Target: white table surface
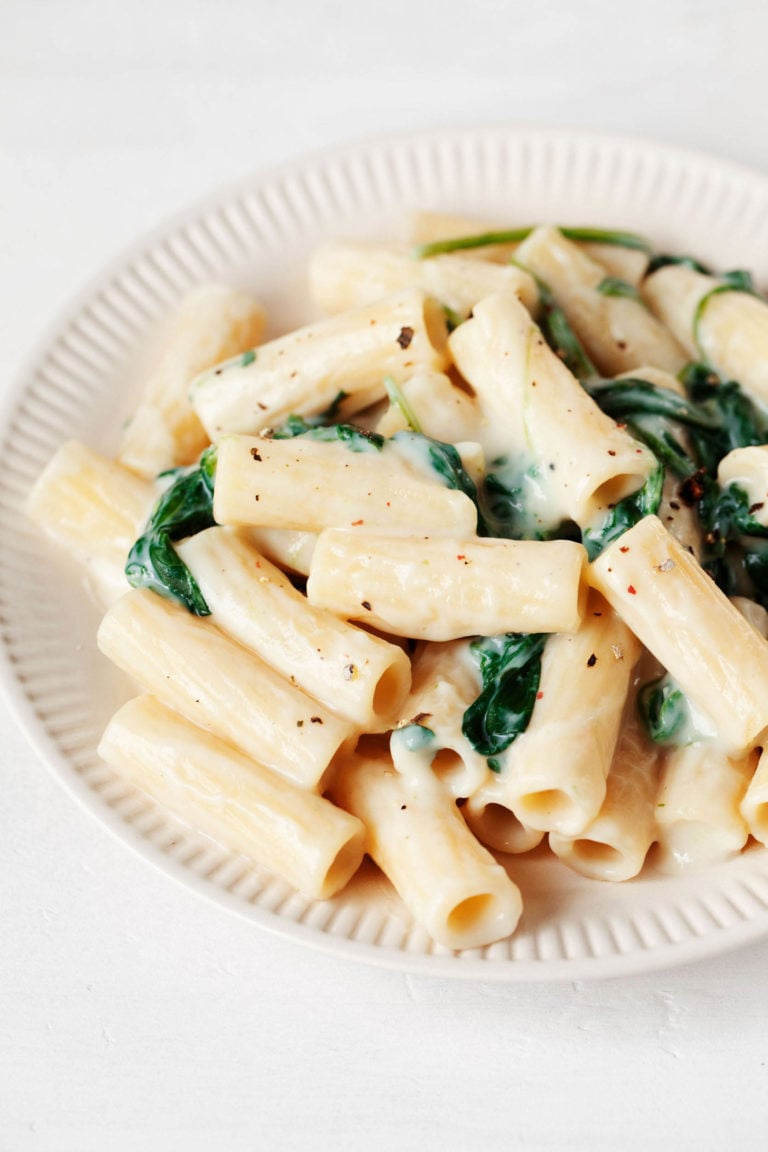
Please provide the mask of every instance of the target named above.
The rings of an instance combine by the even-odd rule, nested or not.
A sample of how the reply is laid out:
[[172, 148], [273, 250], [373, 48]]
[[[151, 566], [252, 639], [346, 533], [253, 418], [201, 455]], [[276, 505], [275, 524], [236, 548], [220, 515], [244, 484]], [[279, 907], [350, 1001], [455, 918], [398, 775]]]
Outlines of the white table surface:
[[[484, 985], [414, 977], [341, 961], [268, 935], [177, 886], [129, 852], [71, 800], [31, 752], [3, 705], [0, 719], [0, 1149], [63, 1152], [225, 1149], [724, 1149], [764, 1134], [768, 1111], [768, 941], [684, 968], [596, 983]], [[517, 121], [612, 129], [704, 149], [766, 170], [765, 55], [768, 7], [758, 0], [652, 0], [630, 7], [598, 0], [530, 5], [492, 0], [388, 3], [167, 0], [132, 5], [92, 0], [0, 0], [0, 389], [10, 380], [52, 314], [117, 251], [179, 207], [228, 180], [331, 143], [403, 128]]]

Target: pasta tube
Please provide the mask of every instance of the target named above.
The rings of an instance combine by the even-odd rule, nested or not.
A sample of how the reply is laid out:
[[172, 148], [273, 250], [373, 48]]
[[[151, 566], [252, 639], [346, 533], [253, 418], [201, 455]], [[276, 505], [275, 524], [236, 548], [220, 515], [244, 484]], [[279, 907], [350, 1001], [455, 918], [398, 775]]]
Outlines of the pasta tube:
[[469, 256], [448, 254], [422, 260], [414, 258], [408, 245], [381, 245], [338, 242], [324, 245], [315, 251], [309, 265], [309, 280], [312, 299], [326, 312], [334, 313], [368, 304], [392, 293], [409, 288], [417, 288], [432, 296], [464, 319], [478, 300], [496, 291], [508, 289], [514, 291], [529, 310], [534, 311], [538, 304], [538, 293], [534, 279], [530, 274], [512, 264], [496, 264]]
[[127, 554], [150, 511], [155, 498], [154, 486], [76, 440], [64, 444], [55, 454], [31, 490], [26, 507], [27, 513], [56, 543], [65, 548], [84, 567], [88, 586], [99, 603], [105, 607], [127, 591], [129, 586], [124, 571]]
[[410, 661], [402, 649], [313, 607], [282, 573], [235, 532], [215, 527], [187, 539], [175, 548], [191, 572], [211, 612], [212, 622], [331, 710], [353, 721], [362, 731], [383, 731], [396, 721], [411, 684]]
[[530, 828], [521, 822], [506, 802], [503, 785], [498, 776], [494, 776], [467, 799], [461, 810], [467, 824], [479, 841], [494, 851], [510, 854], [521, 854], [532, 850], [541, 843], [545, 835], [543, 830]]
[[522, 480], [531, 513], [548, 526], [569, 518], [583, 528], [607, 513], [610, 507], [642, 485], [657, 465], [652, 453], [604, 414], [547, 344], [528, 313], [513, 294], [497, 294], [478, 303], [471, 318], [451, 333], [449, 344], [457, 366], [476, 393], [476, 399], [486, 418], [482, 440], [489, 458], [511, 454], [526, 463], [527, 471]]
[[656, 834], [656, 796], [658, 777], [659, 747], [650, 742], [642, 729], [635, 709], [634, 695], [627, 710], [607, 779], [605, 798], [596, 817], [577, 835], [566, 835], [552, 831], [549, 835], [549, 847], [563, 862], [576, 871], [591, 878], [624, 882], [640, 873]]
[[692, 359], [704, 359], [722, 376], [736, 381], [759, 402], [768, 402], [768, 304], [762, 299], [742, 291], [717, 291], [722, 281], [681, 265], [670, 265], [657, 270], [643, 284], [643, 295], [653, 310], [674, 334]]
[[[445, 643], [427, 643], [420, 646], [412, 661], [412, 689], [401, 709], [401, 730], [393, 733], [390, 743], [390, 750], [396, 769], [404, 775], [426, 771], [437, 777], [455, 798], [470, 796], [484, 781], [488, 771], [485, 758], [476, 752], [461, 730], [464, 712], [479, 694], [481, 687], [477, 668], [468, 651], [468, 641], [452, 641]], [[409, 725], [419, 725], [411, 734]]]
[[208, 732], [201, 729], [153, 697], [145, 696], [129, 701], [112, 718], [99, 744], [99, 755], [124, 777], [194, 828], [280, 876], [301, 891], [314, 898], [327, 899], [343, 888], [362, 862], [365, 829], [358, 819], [311, 791], [297, 787]]
[[647, 363], [674, 373], [680, 370], [687, 361], [686, 353], [673, 336], [634, 294], [605, 294], [606, 270], [554, 227], [543, 226], [536, 229], [519, 247], [516, 254], [517, 261], [545, 283], [564, 312], [576, 335], [599, 370], [607, 375], [616, 375]]
[[754, 774], [749, 782], [740, 805], [740, 813], [751, 835], [762, 844], [768, 846], [768, 749], [762, 749]]
[[330, 713], [253, 654], [223, 634], [208, 619], [197, 617], [146, 589], [134, 589], [111, 607], [104, 617], [97, 635], [100, 650], [146, 690], [192, 721], [303, 787], [317, 787], [340, 746], [352, 735], [353, 725]]
[[744, 491], [748, 500], [750, 514], [757, 523], [764, 527], [768, 527], [768, 444], [734, 449], [722, 458], [718, 466], [717, 479], [722, 486], [736, 485]]
[[676, 871], [718, 863], [735, 855], [745, 846], [749, 832], [740, 808], [755, 767], [757, 752], [730, 759], [711, 741], [700, 741], [670, 751], [665, 758], [656, 801], [656, 836], [658, 843], [656, 862], [663, 871]]
[[605, 550], [589, 567], [588, 581], [601, 592], [702, 714], [710, 734], [718, 734], [728, 752], [735, 754], [755, 744], [768, 724], [768, 645], [693, 558], [665, 529], [656, 516], [646, 516]]
[[[471, 397], [454, 383], [444, 373], [430, 372], [419, 372], [400, 386], [401, 393], [415, 418], [422, 433], [438, 441], [456, 444], [463, 441], [477, 441], [481, 438], [482, 414]], [[409, 419], [399, 404], [392, 402], [376, 424], [376, 431], [381, 435], [389, 437], [410, 427]]]
[[436, 474], [432, 477], [408, 463], [394, 450], [352, 451], [342, 443], [316, 441], [308, 438], [272, 439], [233, 435], [222, 438], [218, 448], [213, 514], [219, 524], [264, 526], [317, 532], [327, 527], [358, 526], [395, 533], [434, 532], [474, 534], [477, 520], [476, 506], [466, 494], [444, 486]]
[[579, 631], [550, 637], [544, 649], [536, 703], [527, 728], [508, 749], [503, 760], [503, 800], [525, 826], [568, 836], [580, 835], [598, 815], [605, 799], [606, 783], [619, 736], [632, 670], [640, 654], [640, 645], [625, 624], [598, 595], [590, 597]]
[[307, 590], [309, 601], [347, 619], [361, 621], [391, 634], [426, 640], [449, 640], [472, 635], [493, 635], [505, 632], [539, 632], [572, 631], [577, 628], [583, 611], [582, 572], [586, 556], [582, 545], [569, 541], [516, 541], [483, 538], [391, 537], [350, 529], [329, 529], [320, 534], [313, 556]]
[[407, 908], [437, 942], [451, 949], [479, 948], [512, 934], [523, 907], [518, 888], [486, 849], [481, 846], [467, 828], [452, 798], [437, 781], [420, 780], [416, 785], [397, 773], [388, 757], [357, 756], [342, 763], [332, 790], [333, 800], [362, 820], [367, 829], [366, 850], [396, 888]]
[[252, 526], [242, 533], [265, 557], [284, 570], [305, 576], [309, 573], [310, 564], [317, 537], [315, 533], [284, 529], [263, 527], [259, 528]]
[[257, 352], [229, 360], [198, 376], [191, 384], [191, 402], [212, 441], [229, 432], [255, 433], [285, 420], [292, 413], [307, 415], [325, 412], [343, 395], [342, 413], [357, 412], [385, 396], [385, 377], [390, 376], [399, 383], [420, 368], [441, 370], [447, 365], [445, 315], [437, 301], [416, 290], [408, 290], [357, 310], [346, 312], [295, 331], [262, 345]]
[[118, 457], [124, 465], [142, 475], [152, 477], [168, 467], [193, 463], [208, 443], [208, 438], [188, 399], [189, 381], [217, 363], [254, 347], [262, 338], [265, 322], [264, 310], [250, 295], [223, 284], [208, 284], [195, 289], [182, 302], [170, 326], [160, 358], [145, 384], [141, 401], [124, 431]]

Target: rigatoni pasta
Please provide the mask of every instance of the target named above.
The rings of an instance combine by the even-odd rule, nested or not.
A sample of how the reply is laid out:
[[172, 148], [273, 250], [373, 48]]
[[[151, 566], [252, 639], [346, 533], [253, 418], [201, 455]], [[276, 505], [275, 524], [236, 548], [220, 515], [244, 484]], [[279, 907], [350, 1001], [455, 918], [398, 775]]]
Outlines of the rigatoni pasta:
[[254, 301], [232, 289], [209, 289], [182, 303], [175, 333], [113, 460], [76, 441], [62, 447], [31, 493], [28, 514], [82, 565], [106, 610], [98, 634], [99, 649], [141, 690], [108, 723], [99, 751], [116, 772], [192, 827], [319, 900], [340, 892], [368, 853], [433, 940], [448, 949], [483, 948], [513, 933], [523, 909], [516, 858], [532, 850], [592, 879], [628, 881], [644, 868], [693, 867], [738, 853], [749, 837], [768, 842], [768, 612], [768, 396], [760, 382], [765, 302], [673, 255], [655, 253], [635, 234], [548, 224], [507, 229], [426, 213], [411, 222], [414, 244], [331, 242], [317, 253], [309, 273], [316, 303], [333, 315], [259, 344], [266, 319]]
[[320, 899], [329, 898], [346, 884], [362, 862], [365, 830], [361, 822], [311, 790], [291, 785], [270, 770], [150, 696], [141, 696], [126, 703], [112, 718], [99, 744], [99, 755], [131, 782], [172, 811], [191, 826], [285, 878], [301, 891]]

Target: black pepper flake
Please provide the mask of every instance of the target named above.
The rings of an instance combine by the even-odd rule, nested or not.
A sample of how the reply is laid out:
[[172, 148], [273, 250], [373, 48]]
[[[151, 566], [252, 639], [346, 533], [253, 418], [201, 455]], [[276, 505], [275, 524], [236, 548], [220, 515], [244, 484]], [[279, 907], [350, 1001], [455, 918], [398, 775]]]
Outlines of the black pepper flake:
[[407, 349], [411, 344], [414, 334], [414, 329], [409, 326], [403, 326], [397, 338], [397, 342], [403, 350]]
[[251, 458], [255, 461], [262, 461], [262, 457], [258, 449], [253, 446], [250, 451]]
[[361, 606], [368, 611], [371, 611], [372, 609], [371, 603], [366, 600], [361, 602]]
[[676, 511], [680, 509], [680, 505], [679, 502], [670, 499], [669, 506], [671, 509]]
[[750, 515], [753, 515], [764, 507], [764, 502], [756, 502], [750, 506], [748, 510]]
[[323, 721], [321, 717], [317, 715], [310, 717], [310, 722], [314, 724], [323, 724]]
[[260, 496], [259, 494], [255, 494], [254, 497], [255, 502], [259, 502], [260, 500]]
[[401, 810], [403, 810], [403, 811], [407, 809], [407, 805], [406, 804], [402, 804], [401, 806]]
[[592, 653], [589, 657], [587, 661], [587, 667], [593, 667], [597, 662], [597, 658], [596, 654]]
[[627, 345], [626, 341], [621, 340], [617, 340], [617, 347], [621, 350], [625, 350], [627, 346]]

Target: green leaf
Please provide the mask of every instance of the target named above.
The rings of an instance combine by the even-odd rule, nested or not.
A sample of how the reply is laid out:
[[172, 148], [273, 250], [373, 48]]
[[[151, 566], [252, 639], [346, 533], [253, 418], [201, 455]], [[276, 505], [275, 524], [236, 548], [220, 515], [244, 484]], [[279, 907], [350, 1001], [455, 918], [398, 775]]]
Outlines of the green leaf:
[[350, 450], [356, 452], [380, 451], [385, 443], [385, 438], [376, 433], [362, 429], [352, 424], [334, 424], [326, 425], [310, 422], [301, 417], [292, 414], [281, 427], [274, 431], [273, 438], [280, 439], [302, 437], [323, 442], [341, 442]]
[[435, 732], [427, 726], [414, 722], [394, 730], [392, 740], [401, 743], [405, 749], [411, 752], [418, 752], [430, 746], [435, 738]]
[[465, 711], [462, 723], [462, 732], [477, 752], [487, 757], [494, 757], [506, 749], [528, 725], [534, 707], [539, 686], [541, 670], [541, 657], [546, 639], [546, 635], [509, 633], [498, 636], [478, 638], [470, 646], [470, 650], [479, 667], [483, 688], [476, 699]]
[[125, 570], [128, 581], [134, 587], [145, 587], [164, 597], [183, 604], [191, 613], [200, 616], [210, 615], [210, 610], [195, 580], [186, 565], [177, 554], [167, 533], [162, 531], [151, 534], [145, 534], [136, 541], [129, 552]]
[[597, 286], [597, 292], [601, 295], [608, 297], [615, 297], [631, 299], [638, 303], [643, 303], [636, 287], [632, 284], [622, 279], [609, 276], [605, 276]]
[[159, 594], [183, 604], [196, 615], [209, 615], [210, 611], [192, 575], [173, 547], [172, 542], [193, 535], [214, 525], [213, 505], [216, 459], [216, 446], [211, 446], [202, 455], [197, 466], [170, 470], [162, 475], [173, 478], [170, 485], [157, 500], [143, 533], [130, 549], [125, 568], [126, 576], [132, 587], [147, 587]]
[[646, 273], [647, 276], [661, 268], [672, 265], [685, 267], [704, 274], [709, 274], [710, 270], [693, 257], [686, 255], [656, 254], [650, 259]]
[[[513, 244], [522, 242], [535, 230], [536, 224], [512, 229], [492, 230], [482, 233], [468, 236], [449, 238], [418, 245], [413, 250], [413, 256], [418, 259], [422, 259], [446, 253], [496, 245]], [[651, 251], [648, 243], [644, 238], [634, 233], [618, 230], [573, 226], [562, 226], [558, 228], [565, 237], [576, 242], [587, 242], [607, 244], [647, 252]]]
[[384, 381], [385, 387], [391, 404], [398, 408], [411, 431], [422, 434], [422, 427], [413, 409], [398, 383], [391, 376], [387, 376]]
[[602, 411], [620, 421], [625, 422], [628, 417], [638, 414], [646, 414], [658, 416], [689, 426], [711, 429], [719, 428], [721, 422], [719, 414], [695, 404], [674, 391], [635, 377], [624, 377], [620, 379], [585, 383], [585, 387]]
[[645, 729], [651, 740], [660, 745], [675, 746], [691, 742], [689, 737], [690, 727], [690, 712], [687, 699], [682, 691], [668, 674], [645, 685], [638, 694], [638, 707]]
[[587, 528], [583, 534], [582, 542], [586, 548], [589, 560], [593, 560], [610, 544], [646, 515], [655, 514], [658, 510], [661, 499], [664, 477], [664, 468], [658, 464], [643, 486], [617, 503], [607, 514], [600, 526]]
[[[547, 342], [552, 349], [564, 362], [574, 376], [581, 381], [593, 379], [598, 375], [597, 371], [572, 328], [563, 309], [559, 306], [550, 288], [542, 280], [534, 276], [539, 291], [540, 305], [539, 327]], [[533, 275], [523, 264], [518, 266]]]

